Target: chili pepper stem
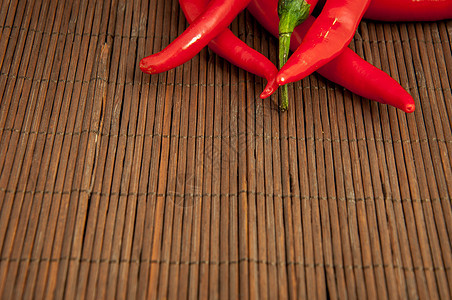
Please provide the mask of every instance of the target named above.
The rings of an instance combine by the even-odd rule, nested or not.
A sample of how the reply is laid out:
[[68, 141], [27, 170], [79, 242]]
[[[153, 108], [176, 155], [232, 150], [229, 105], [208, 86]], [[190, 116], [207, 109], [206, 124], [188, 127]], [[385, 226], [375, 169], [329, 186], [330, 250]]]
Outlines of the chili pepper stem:
[[[290, 41], [291, 34], [289, 33], [280, 33], [279, 36], [279, 68], [282, 68], [285, 63], [287, 62], [289, 53]], [[288, 108], [288, 87], [287, 85], [283, 85], [280, 89], [280, 103], [279, 107], [281, 111], [286, 111]]]
[[[309, 16], [310, 6], [305, 0], [279, 0], [278, 5], [278, 14], [280, 19], [279, 26], [279, 68], [282, 68], [288, 59], [291, 35], [296, 26], [300, 25]], [[287, 110], [288, 106], [288, 86], [284, 84], [280, 92], [280, 110], [283, 111]]]

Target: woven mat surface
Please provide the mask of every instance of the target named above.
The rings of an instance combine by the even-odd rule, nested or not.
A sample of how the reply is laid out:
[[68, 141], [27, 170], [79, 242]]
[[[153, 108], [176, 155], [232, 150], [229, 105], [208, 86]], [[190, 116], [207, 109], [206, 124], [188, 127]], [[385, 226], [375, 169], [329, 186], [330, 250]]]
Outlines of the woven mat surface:
[[[100, 1], [0, 0], [0, 299], [65, 299], [221, 298], [394, 299], [452, 299], [452, 169], [452, 95], [452, 21], [428, 23], [394, 23], [362, 22], [350, 47], [369, 62], [387, 72], [414, 96], [417, 110], [411, 115], [357, 96], [316, 74], [289, 86], [290, 106], [287, 114], [277, 111], [277, 96], [263, 101], [258, 98], [266, 81], [236, 67], [206, 49], [183, 66], [158, 75], [144, 75], [137, 66], [140, 59], [162, 49], [188, 26], [176, 0], [110, 0]], [[245, 11], [231, 25], [232, 32], [276, 63], [277, 42]]]

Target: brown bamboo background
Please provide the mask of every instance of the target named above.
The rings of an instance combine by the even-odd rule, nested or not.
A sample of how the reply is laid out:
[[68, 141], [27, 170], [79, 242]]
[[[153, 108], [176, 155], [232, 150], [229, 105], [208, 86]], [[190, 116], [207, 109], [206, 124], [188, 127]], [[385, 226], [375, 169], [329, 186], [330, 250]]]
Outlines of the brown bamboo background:
[[[137, 66], [139, 59], [162, 49], [188, 26], [176, 0], [65, 0], [0, 0], [0, 299], [108, 299], [179, 298], [346, 299], [451, 299], [452, 289], [452, 135], [451, 130], [452, 108], [452, 21], [425, 23], [362, 22], [350, 47], [368, 61], [387, 72], [413, 95], [418, 109], [410, 116], [393, 108], [363, 99], [315, 74], [289, 87], [290, 105], [288, 113], [278, 113], [276, 99], [259, 100], [265, 81], [234, 66], [206, 49], [183, 66], [155, 76], [144, 75]], [[241, 13], [230, 27], [241, 39], [276, 62], [277, 42], [247, 13]]]

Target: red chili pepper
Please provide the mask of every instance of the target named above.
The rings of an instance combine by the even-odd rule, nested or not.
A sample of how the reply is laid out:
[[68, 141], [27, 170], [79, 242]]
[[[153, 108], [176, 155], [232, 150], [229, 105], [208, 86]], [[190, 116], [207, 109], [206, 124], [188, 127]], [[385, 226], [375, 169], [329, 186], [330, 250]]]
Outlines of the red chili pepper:
[[[387, 74], [379, 69], [373, 66], [361, 58], [349, 48], [345, 48], [338, 56], [317, 70], [318, 73], [327, 79], [340, 85], [346, 88], [352, 92], [363, 97], [385, 104], [391, 105], [408, 113], [414, 112], [415, 107], [414, 100], [396, 81]], [[251, 14], [272, 34], [276, 37], [278, 36], [278, 26], [279, 20], [277, 14], [277, 0], [252, 0], [248, 8]], [[310, 17], [293, 31], [291, 42], [291, 49], [297, 49], [310, 27], [315, 21], [315, 17]]]
[[[267, 85], [261, 95], [261, 98], [266, 98], [275, 92], [279, 86], [276, 81], [276, 75], [278, 70], [274, 64], [263, 55], [250, 47], [232, 33], [229, 29], [224, 29], [217, 37], [210, 41], [208, 47], [213, 51], [233, 64], [245, 70], [258, 76], [266, 78], [268, 82]], [[180, 0], [179, 2], [188, 22], [192, 23], [206, 8], [209, 0]]]
[[372, 0], [364, 16], [364, 18], [382, 21], [434, 21], [452, 18], [452, 0]]
[[139, 66], [143, 72], [153, 74], [163, 72], [176, 67], [186, 62], [192, 58], [204, 48], [207, 44], [227, 27], [233, 20], [248, 4], [250, 0], [212, 0], [208, 5], [205, 11], [197, 18], [192, 23], [185, 31], [164, 49], [160, 52], [142, 59]]
[[330, 61], [340, 53], [343, 49], [347, 47], [353, 37], [361, 19], [371, 0], [327, 0], [327, 1], [320, 14], [307, 33], [303, 41], [278, 74], [277, 81], [281, 85], [296, 81], [302, 79]]

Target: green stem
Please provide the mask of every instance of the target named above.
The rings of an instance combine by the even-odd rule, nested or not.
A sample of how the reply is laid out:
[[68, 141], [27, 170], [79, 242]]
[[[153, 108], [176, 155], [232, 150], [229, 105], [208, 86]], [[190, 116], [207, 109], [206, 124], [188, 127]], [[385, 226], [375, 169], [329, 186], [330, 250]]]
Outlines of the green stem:
[[[279, 26], [279, 69], [287, 62], [290, 48], [290, 40], [292, 33], [296, 26], [300, 25], [309, 15], [310, 5], [304, 0], [279, 0], [278, 5], [278, 14], [280, 19]], [[287, 110], [288, 106], [288, 89], [287, 85], [284, 85], [281, 90], [280, 95], [280, 110], [283, 111]]]
[[[285, 33], [284, 34], [280, 33], [279, 36], [279, 68], [281, 69], [288, 59], [290, 42], [291, 34]], [[288, 87], [289, 86], [285, 85], [280, 88], [280, 104], [279, 106], [281, 111], [286, 111], [288, 108]]]

